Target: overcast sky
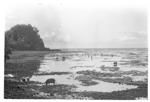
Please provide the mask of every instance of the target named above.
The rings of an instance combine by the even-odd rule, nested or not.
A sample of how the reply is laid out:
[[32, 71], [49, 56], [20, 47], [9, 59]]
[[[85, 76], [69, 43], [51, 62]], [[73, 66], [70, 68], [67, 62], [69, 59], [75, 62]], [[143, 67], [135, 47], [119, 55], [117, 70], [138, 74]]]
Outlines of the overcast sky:
[[13, 26], [17, 24], [30, 24], [38, 28], [40, 32], [39, 33], [44, 42], [46, 47], [53, 48], [140, 48], [147, 47], [147, 14], [146, 9], [142, 8], [137, 8], [131, 7], [133, 8], [123, 7], [107, 7], [107, 5], [103, 6], [96, 0], [95, 1], [89, 0], [83, 2], [76, 0], [70, 2], [70, 0], [51, 0], [48, 2], [44, 2], [41, 0], [32, 0], [29, 2], [13, 2], [8, 4], [6, 8], [6, 30], [10, 29]]

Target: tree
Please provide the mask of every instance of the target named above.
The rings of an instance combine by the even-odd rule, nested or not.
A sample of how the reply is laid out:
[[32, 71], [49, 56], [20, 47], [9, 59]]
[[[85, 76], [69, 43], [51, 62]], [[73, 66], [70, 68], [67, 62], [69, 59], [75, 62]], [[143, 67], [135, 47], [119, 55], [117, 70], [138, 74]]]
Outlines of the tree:
[[12, 53], [10, 48], [8, 44], [8, 40], [5, 36], [5, 63], [6, 61], [6, 60], [10, 58], [9, 55]]
[[9, 30], [5, 32], [5, 41], [7, 38], [7, 44], [5, 44], [6, 46], [4, 47], [8, 47], [8, 45], [10, 49], [11, 48], [13, 50], [37, 50], [35, 51], [40, 50], [50, 50], [47, 48], [45, 48], [43, 40], [41, 39], [39, 33], [38, 35], [39, 30], [35, 27], [31, 26], [33, 25], [28, 24], [28, 25], [23, 24], [20, 24], [16, 25]]

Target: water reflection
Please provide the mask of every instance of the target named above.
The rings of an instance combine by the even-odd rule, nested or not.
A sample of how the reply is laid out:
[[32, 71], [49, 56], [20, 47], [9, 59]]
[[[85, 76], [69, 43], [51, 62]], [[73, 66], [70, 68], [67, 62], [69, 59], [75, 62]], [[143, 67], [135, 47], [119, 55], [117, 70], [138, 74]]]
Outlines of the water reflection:
[[[119, 63], [123, 63], [127, 61], [135, 60], [139, 60], [146, 61], [142, 59], [144, 59], [147, 57], [142, 57], [148, 54], [144, 52], [144, 54], [137, 50], [134, 50], [132, 53], [132, 49], [131, 51], [105, 51], [97, 52], [99, 51], [91, 52], [78, 52], [70, 53], [69, 51], [66, 53], [51, 53], [46, 55], [42, 61], [42, 62], [39, 69], [36, 73], [46, 73], [46, 75], [33, 75], [31, 79], [31, 80], [36, 81], [42, 82], [43, 83], [49, 78], [55, 78], [56, 80], [56, 84], [62, 84], [73, 85], [77, 86], [76, 91], [90, 91], [109, 92], [123, 90], [136, 88], [138, 87], [133, 85], [119, 84], [115, 83], [105, 82], [98, 80], [95, 81], [99, 84], [88, 86], [83, 86], [81, 81], [75, 79], [75, 78], [80, 75], [76, 73], [79, 71], [83, 71], [86, 70], [99, 72], [104, 73], [119, 73], [125, 71], [130, 71], [134, 70], [139, 71], [147, 71], [147, 67], [145, 66], [141, 66], [137, 64], [137, 66], [131, 66], [130, 64], [126, 65], [121, 64]], [[101, 66], [105, 66], [112, 67], [114, 66], [113, 62], [115, 61], [118, 62], [118, 66], [120, 69], [116, 71], [111, 71], [107, 70], [107, 71], [101, 69]], [[53, 72], [70, 72], [70, 74], [56, 74], [58, 73], [51, 75], [50, 73]], [[141, 77], [139, 75], [138, 80], [139, 81], [143, 81], [143, 78], [147, 78], [147, 76]], [[134, 80], [132, 81], [137, 81], [134, 76], [130, 75], [129, 77], [130, 77]], [[138, 56], [138, 57], [135, 56], [139, 55]], [[88, 57], [91, 56], [93, 57]], [[138, 58], [140, 57], [141, 59]], [[123, 77], [125, 76], [120, 76]]]

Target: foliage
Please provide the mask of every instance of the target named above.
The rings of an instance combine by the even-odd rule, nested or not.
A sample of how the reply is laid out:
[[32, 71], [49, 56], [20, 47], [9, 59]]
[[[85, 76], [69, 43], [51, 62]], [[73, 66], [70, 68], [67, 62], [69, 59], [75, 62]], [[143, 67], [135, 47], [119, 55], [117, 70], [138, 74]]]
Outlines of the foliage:
[[33, 25], [28, 24], [28, 25], [23, 24], [20, 24], [16, 25], [9, 30], [5, 32], [5, 48], [11, 48], [13, 50], [36, 50], [34, 51], [43, 50], [50, 50], [47, 48], [45, 48], [43, 40], [41, 39], [39, 33], [38, 35], [39, 30], [35, 27], [31, 26]]
[[8, 56], [12, 53], [10, 48], [8, 44], [8, 40], [5, 36], [5, 62], [7, 58], [8, 60], [10, 57]]

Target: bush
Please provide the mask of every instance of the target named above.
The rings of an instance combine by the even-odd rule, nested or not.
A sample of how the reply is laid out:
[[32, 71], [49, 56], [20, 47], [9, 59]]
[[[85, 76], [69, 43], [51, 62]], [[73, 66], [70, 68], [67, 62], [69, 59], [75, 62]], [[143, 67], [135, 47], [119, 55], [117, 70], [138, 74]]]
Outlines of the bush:
[[43, 40], [41, 39], [39, 33], [38, 35], [39, 30], [35, 27], [34, 27], [29, 24], [27, 25], [21, 24], [19, 25], [20, 24], [16, 25], [9, 30], [5, 32], [5, 40], [7, 40], [7, 43], [5, 47], [8, 47], [12, 49], [13, 50], [36, 50], [34, 51], [43, 50], [47, 50], [45, 51], [49, 50], [49, 48], [45, 48]]

